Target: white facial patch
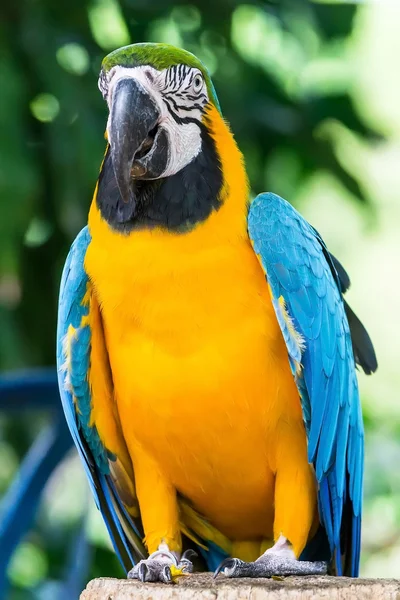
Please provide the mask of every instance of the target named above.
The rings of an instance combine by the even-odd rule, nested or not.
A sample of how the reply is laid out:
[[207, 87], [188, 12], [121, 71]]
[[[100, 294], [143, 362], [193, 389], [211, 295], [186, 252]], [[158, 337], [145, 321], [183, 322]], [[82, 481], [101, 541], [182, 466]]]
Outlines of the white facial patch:
[[[169, 153], [166, 170], [160, 176], [165, 177], [175, 174], [187, 165], [199, 154], [202, 144], [200, 124], [202, 119], [204, 107], [209, 101], [206, 85], [201, 70], [183, 65], [175, 65], [161, 71], [149, 66], [127, 67], [115, 66], [104, 76], [99, 79], [99, 87], [108, 104], [110, 110], [114, 90], [118, 81], [127, 78], [134, 78], [145, 88], [156, 103], [160, 112], [160, 118], [158, 126], [166, 131], [169, 141]], [[110, 116], [108, 116], [107, 131], [110, 140]]]

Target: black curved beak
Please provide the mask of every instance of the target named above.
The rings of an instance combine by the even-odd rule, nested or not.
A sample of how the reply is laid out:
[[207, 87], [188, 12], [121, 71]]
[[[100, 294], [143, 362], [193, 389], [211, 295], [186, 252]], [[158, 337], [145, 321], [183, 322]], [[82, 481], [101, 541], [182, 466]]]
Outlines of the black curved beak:
[[135, 78], [129, 77], [118, 81], [113, 92], [110, 110], [109, 140], [114, 173], [121, 196], [124, 202], [133, 204], [133, 211], [135, 204], [135, 195], [132, 189], [132, 178], [152, 178], [159, 176], [152, 171], [150, 158], [154, 151], [155, 139], [158, 132], [158, 123], [160, 116], [160, 112], [155, 101], [144, 87]]

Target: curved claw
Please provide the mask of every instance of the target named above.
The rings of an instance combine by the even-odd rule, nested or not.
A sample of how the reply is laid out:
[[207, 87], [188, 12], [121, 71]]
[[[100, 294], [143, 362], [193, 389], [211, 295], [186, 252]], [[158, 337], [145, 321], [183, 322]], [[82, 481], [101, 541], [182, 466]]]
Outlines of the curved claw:
[[173, 580], [171, 569], [168, 565], [164, 567], [161, 574], [161, 578], [164, 583], [171, 583]]
[[198, 557], [198, 553], [192, 549], [190, 548], [183, 553], [183, 554], [181, 558], [181, 562], [183, 560], [189, 560], [192, 558], [196, 558]]
[[225, 569], [230, 570], [228, 571], [234, 572], [236, 569], [239, 563], [239, 559], [233, 558], [225, 558], [220, 564], [215, 571], [213, 575], [213, 579], [215, 579], [218, 575], [220, 573], [225, 571]]
[[180, 575], [185, 575], [193, 573], [194, 567], [193, 563], [191, 559], [199, 556], [194, 550], [188, 548], [183, 554], [179, 562], [178, 567], [180, 570]]
[[137, 575], [139, 580], [144, 583], [146, 580], [146, 576], [148, 572], [148, 568], [146, 564], [144, 562], [139, 565]]

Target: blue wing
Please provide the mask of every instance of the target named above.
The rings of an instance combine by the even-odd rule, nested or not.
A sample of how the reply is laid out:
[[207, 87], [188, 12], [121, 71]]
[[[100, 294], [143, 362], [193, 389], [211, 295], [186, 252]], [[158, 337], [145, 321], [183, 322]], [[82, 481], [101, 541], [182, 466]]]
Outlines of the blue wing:
[[288, 350], [289, 359], [299, 391], [308, 438], [308, 454], [310, 463], [314, 464], [319, 487], [319, 501], [320, 519], [325, 529], [337, 573], [357, 576], [359, 567], [364, 444], [362, 417], [350, 330], [342, 294], [348, 284], [345, 271], [338, 274], [334, 261], [318, 234], [288, 202], [273, 194], [261, 194], [251, 204], [248, 220], [249, 235], [264, 270], [271, 289], [272, 299]]
[[91, 238], [86, 226], [76, 238], [67, 258], [62, 277], [59, 301], [57, 340], [57, 361], [60, 395], [67, 423], [81, 459], [98, 508], [101, 512], [107, 527], [118, 558], [127, 572], [137, 560], [146, 556], [141, 540], [141, 534], [130, 518], [117, 494], [113, 480], [110, 474], [109, 463], [112, 457], [102, 443], [95, 427], [90, 424], [91, 401], [88, 374], [90, 359], [91, 330], [87, 320], [89, 305], [86, 299], [88, 284], [88, 278], [84, 268], [84, 258]]

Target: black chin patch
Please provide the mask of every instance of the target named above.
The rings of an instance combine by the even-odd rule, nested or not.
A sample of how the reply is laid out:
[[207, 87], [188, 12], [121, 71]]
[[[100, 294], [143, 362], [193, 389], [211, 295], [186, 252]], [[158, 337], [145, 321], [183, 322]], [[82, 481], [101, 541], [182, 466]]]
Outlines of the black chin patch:
[[133, 219], [136, 208], [136, 201], [124, 202], [121, 196], [116, 180], [111, 157], [110, 145], [108, 145], [102, 167], [99, 175], [96, 201], [103, 217], [112, 226], [116, 225], [123, 226], [124, 222], [129, 222]]
[[160, 227], [173, 232], [183, 232], [191, 230], [196, 224], [205, 220], [213, 210], [218, 210], [221, 205], [220, 194], [223, 183], [221, 163], [213, 140], [203, 124], [199, 124], [202, 140], [202, 147], [198, 156], [179, 172], [172, 176], [153, 180], [132, 180], [132, 191], [136, 206], [123, 202], [116, 182], [109, 149], [107, 150], [98, 182], [97, 205], [103, 217], [112, 228], [123, 233], [128, 233], [136, 229]]

